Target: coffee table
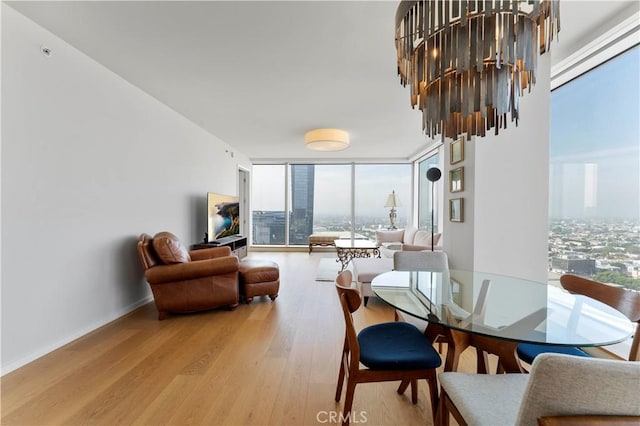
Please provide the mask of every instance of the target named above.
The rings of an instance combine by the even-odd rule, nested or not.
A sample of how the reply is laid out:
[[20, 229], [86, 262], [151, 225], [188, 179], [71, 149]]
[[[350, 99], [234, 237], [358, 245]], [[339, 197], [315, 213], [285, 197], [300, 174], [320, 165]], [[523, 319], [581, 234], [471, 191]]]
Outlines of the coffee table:
[[353, 258], [367, 258], [374, 257], [381, 258], [380, 254], [379, 245], [367, 239], [338, 239], [334, 241], [337, 254], [337, 261], [341, 262], [342, 266], [340, 272], [344, 271]]

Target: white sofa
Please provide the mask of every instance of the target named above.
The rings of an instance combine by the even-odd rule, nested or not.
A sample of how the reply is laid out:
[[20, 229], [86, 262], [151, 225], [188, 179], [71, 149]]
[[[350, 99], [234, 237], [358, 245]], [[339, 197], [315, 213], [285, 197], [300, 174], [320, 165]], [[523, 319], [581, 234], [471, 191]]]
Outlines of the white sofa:
[[[377, 242], [380, 247], [381, 256], [388, 258], [393, 258], [394, 251], [414, 251], [431, 250], [431, 233], [424, 230], [419, 230], [414, 227], [407, 227], [406, 229], [392, 230], [380, 230], [376, 231], [376, 236]], [[435, 232], [433, 236], [434, 244], [433, 250], [441, 251], [442, 247], [439, 245], [441, 234]]]

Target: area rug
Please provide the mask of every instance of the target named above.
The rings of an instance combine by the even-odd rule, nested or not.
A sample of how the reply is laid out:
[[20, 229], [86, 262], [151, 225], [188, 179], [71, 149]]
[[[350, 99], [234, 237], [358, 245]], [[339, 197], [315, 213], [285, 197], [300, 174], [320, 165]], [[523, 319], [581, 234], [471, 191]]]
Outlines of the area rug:
[[[333, 282], [336, 278], [340, 271], [341, 263], [336, 261], [336, 258], [322, 258], [319, 263], [316, 274], [316, 281], [329, 281]], [[349, 264], [347, 269], [351, 270], [351, 264]]]

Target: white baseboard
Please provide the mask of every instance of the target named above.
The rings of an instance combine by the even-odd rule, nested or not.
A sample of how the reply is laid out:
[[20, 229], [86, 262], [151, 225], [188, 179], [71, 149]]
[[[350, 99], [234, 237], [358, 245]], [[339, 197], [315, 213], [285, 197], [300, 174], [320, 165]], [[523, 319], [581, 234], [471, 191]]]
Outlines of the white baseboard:
[[153, 300], [152, 294], [115, 312], [99, 321], [97, 321], [90, 325], [62, 339], [55, 343], [46, 346], [33, 353], [6, 366], [2, 366], [0, 370], [0, 377], [11, 372], [77, 339], [125, 315]]

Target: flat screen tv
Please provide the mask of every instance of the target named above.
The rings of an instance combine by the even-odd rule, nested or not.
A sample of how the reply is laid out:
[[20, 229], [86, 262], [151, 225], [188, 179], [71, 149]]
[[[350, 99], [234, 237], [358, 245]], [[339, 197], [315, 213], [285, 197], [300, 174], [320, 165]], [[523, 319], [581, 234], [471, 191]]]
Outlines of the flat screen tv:
[[226, 237], [238, 235], [240, 232], [240, 215], [239, 201], [238, 197], [208, 192], [207, 196], [208, 216], [208, 238], [210, 242], [219, 239]]

